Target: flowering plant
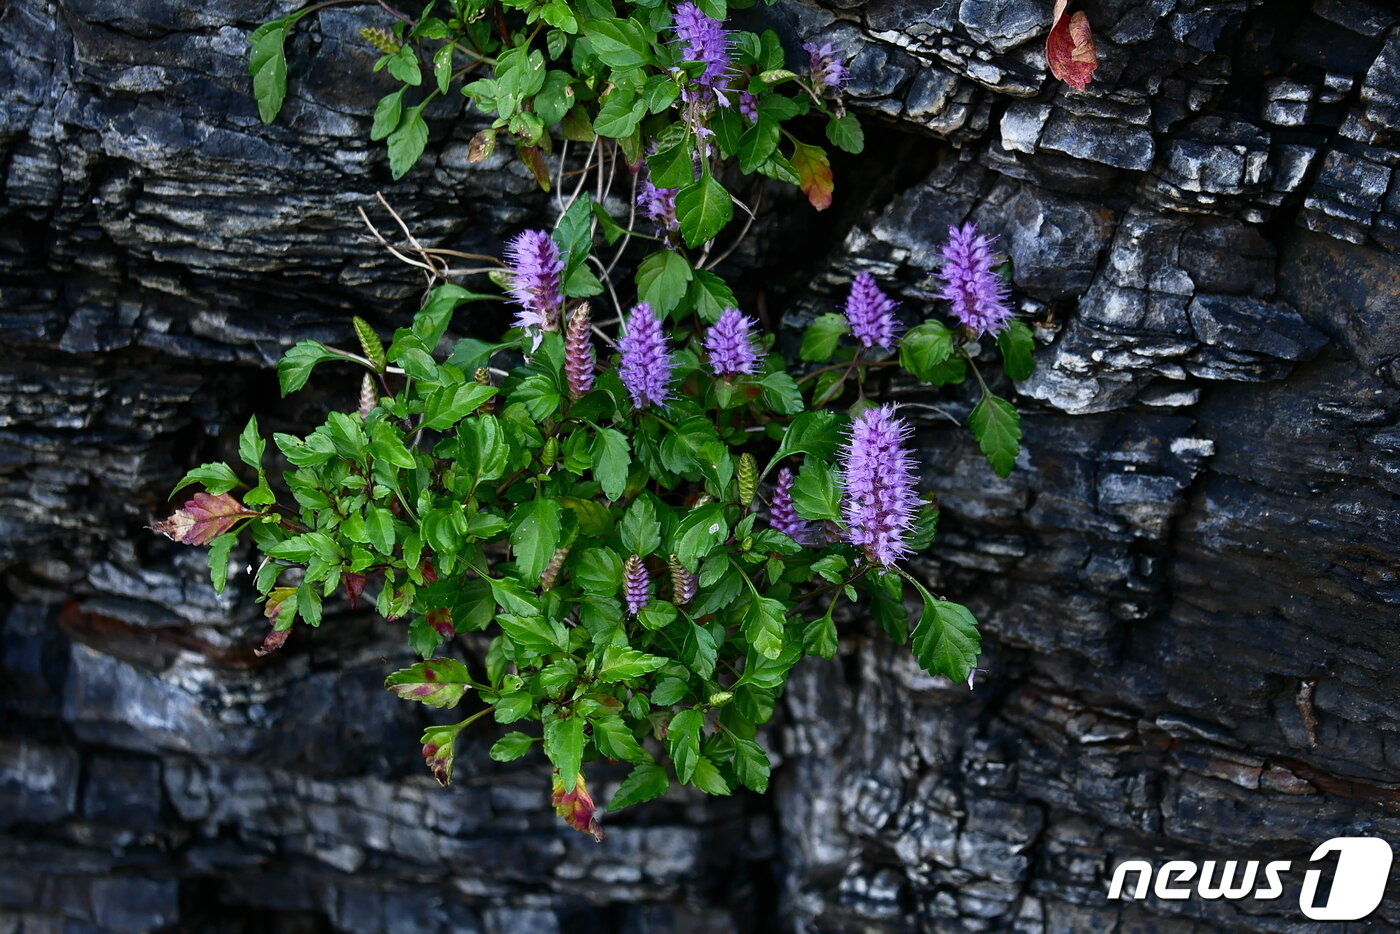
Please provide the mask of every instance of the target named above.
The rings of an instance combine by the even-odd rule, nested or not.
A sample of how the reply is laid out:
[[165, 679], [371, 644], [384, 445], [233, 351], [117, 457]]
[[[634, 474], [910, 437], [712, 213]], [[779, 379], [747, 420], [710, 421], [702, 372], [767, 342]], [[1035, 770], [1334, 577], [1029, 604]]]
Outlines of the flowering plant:
[[[434, 287], [409, 327], [397, 329], [387, 347], [366, 321], [354, 319], [358, 353], [304, 340], [290, 349], [277, 368], [283, 394], [300, 390], [322, 362], [349, 363], [365, 370], [360, 402], [303, 437], [275, 433], [287, 493], [279, 498], [269, 482], [266, 443], [254, 418], [240, 437], [239, 457], [257, 477], [248, 483], [228, 464], [202, 464], [179, 483], [205, 488], [155, 529], [188, 544], [209, 545], [213, 585], [225, 587], [231, 549], [245, 532], [263, 556], [254, 580], [272, 627], [260, 652], [279, 649], [297, 620], [320, 626], [324, 602], [343, 590], [352, 605], [369, 592], [381, 616], [407, 620], [407, 639], [423, 660], [389, 676], [385, 685], [398, 696], [440, 709], [468, 701], [480, 709], [459, 722], [429, 727], [422, 739], [424, 760], [443, 784], [451, 780], [459, 735], [483, 716], [515, 726], [492, 745], [491, 757], [508, 762], [540, 746], [553, 769], [555, 808], [570, 825], [602, 837], [583, 766], [599, 758], [632, 764], [609, 806], [614, 810], [661, 795], [674, 779], [714, 794], [768, 785], [769, 761], [757, 739], [799, 658], [837, 652], [837, 614], [845, 604], [864, 610], [932, 674], [968, 681], [980, 650], [976, 622], [966, 608], [936, 595], [899, 562], [931, 544], [939, 514], [932, 498], [920, 495], [910, 427], [895, 408], [869, 399], [876, 374], [895, 366], [934, 386], [976, 377], [981, 396], [968, 421], [995, 471], [1005, 476], [1016, 458], [1020, 435], [1014, 408], [991, 392], [977, 367], [983, 335], [995, 338], [1006, 373], [1017, 380], [1030, 372], [1030, 331], [1013, 317], [987, 240], [970, 225], [952, 230], [939, 276], [954, 326], [930, 318], [904, 330], [896, 304], [868, 273], [856, 277], [841, 310], [821, 315], [806, 329], [791, 365], [711, 267], [713, 235], [668, 237], [664, 211], [657, 216], [662, 246], [637, 264], [632, 300], [625, 303], [595, 248], [640, 237], [584, 192], [563, 205], [553, 230], [525, 230], [508, 243], [491, 277], [505, 292], [473, 292], [448, 281]], [[687, 58], [707, 65], [689, 71], [680, 92], [718, 91], [733, 39], [696, 7], [684, 2], [670, 18]], [[454, 312], [466, 302], [506, 300], [517, 318], [502, 340], [450, 339]], [[828, 47], [811, 49], [813, 78], [838, 85], [842, 66]], [[726, 154], [701, 143], [686, 170], [713, 180]], [[441, 655], [459, 635], [483, 633], [485, 657]], [[593, 307], [606, 287], [614, 320], [594, 321]], [[665, 197], [638, 187], [638, 203]], [[625, 146], [599, 144], [602, 159]]]

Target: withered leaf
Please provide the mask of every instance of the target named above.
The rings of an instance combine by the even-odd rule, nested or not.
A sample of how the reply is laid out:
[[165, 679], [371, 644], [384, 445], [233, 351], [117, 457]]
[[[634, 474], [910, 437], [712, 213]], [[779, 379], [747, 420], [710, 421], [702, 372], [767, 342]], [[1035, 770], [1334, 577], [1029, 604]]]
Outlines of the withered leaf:
[[1047, 64], [1052, 74], [1075, 90], [1082, 90], [1089, 84], [1098, 65], [1096, 48], [1087, 16], [1082, 12], [1076, 12], [1068, 17], [1064, 15], [1069, 0], [1056, 0], [1053, 14], [1052, 27], [1047, 37], [1046, 48]]

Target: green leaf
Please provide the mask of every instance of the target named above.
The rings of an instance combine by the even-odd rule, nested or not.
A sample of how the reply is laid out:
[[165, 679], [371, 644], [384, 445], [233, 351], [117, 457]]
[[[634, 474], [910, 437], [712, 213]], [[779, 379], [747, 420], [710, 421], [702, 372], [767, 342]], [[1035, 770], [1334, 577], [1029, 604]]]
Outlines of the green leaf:
[[699, 754], [699, 741], [704, 722], [703, 712], [696, 709], [685, 709], [675, 714], [670, 723], [666, 737], [666, 741], [678, 778], [683, 782], [689, 782], [694, 774]]
[[945, 325], [935, 321], [926, 321], [912, 328], [900, 339], [899, 358], [901, 365], [913, 375], [927, 382], [934, 382], [939, 372], [938, 368], [953, 355], [954, 347], [953, 334]]
[[370, 137], [374, 142], [385, 138], [398, 127], [402, 114], [402, 101], [405, 89], [401, 87], [399, 90], [386, 95], [378, 102], [374, 114]]
[[428, 395], [424, 404], [424, 427], [435, 430], [445, 430], [476, 410], [481, 404], [495, 395], [498, 391], [497, 387], [483, 385], [473, 382], [464, 382], [437, 388]]
[[626, 487], [629, 467], [631, 462], [627, 439], [621, 432], [611, 428], [599, 429], [594, 439], [590, 454], [593, 462], [594, 475], [599, 482], [605, 496], [611, 500], [620, 499]]
[[410, 622], [408, 629], [408, 638], [411, 649], [419, 656], [426, 659], [431, 657], [443, 640], [442, 636], [428, 621], [425, 617], [418, 617]]
[[735, 773], [741, 783], [759, 793], [765, 793], [768, 787], [771, 767], [768, 757], [762, 748], [752, 740], [739, 737], [733, 737], [735, 753], [733, 762]]
[[559, 772], [566, 792], [572, 791], [576, 783], [581, 764], [584, 739], [584, 720], [578, 717], [572, 717], [568, 719], [551, 719], [546, 721], [544, 729], [544, 748], [547, 756]]
[[201, 484], [208, 493], [216, 496], [228, 492], [241, 484], [238, 477], [226, 463], [206, 463], [187, 472], [171, 491], [171, 496], [185, 487], [197, 483]]
[[519, 574], [526, 580], [539, 579], [560, 544], [562, 509], [557, 500], [550, 498], [540, 498], [518, 506], [515, 511], [516, 524], [510, 538]]
[[658, 707], [668, 707], [683, 700], [690, 692], [689, 686], [686, 680], [679, 678], [665, 678], [658, 683], [651, 694], [651, 703]]
[[499, 762], [509, 762], [519, 759], [529, 752], [536, 739], [517, 731], [511, 731], [503, 736], [493, 744], [489, 752], [490, 758]]
[[824, 616], [807, 624], [803, 634], [804, 652], [826, 659], [834, 658], [839, 648], [839, 638], [833, 617], [834, 601]]
[[977, 661], [980, 650], [980, 637], [976, 620], [966, 607], [956, 603], [935, 599], [920, 585], [916, 585], [924, 597], [925, 607], [912, 633], [912, 649], [921, 666], [931, 674], [944, 676], [957, 683], [965, 683]]
[[295, 344], [285, 352], [277, 367], [281, 395], [285, 396], [304, 387], [314, 367], [322, 362], [337, 359], [346, 359], [342, 356], [332, 352], [321, 343], [311, 340], [304, 340]]
[[647, 158], [648, 169], [653, 184], [660, 188], [671, 188], [678, 189], [694, 182], [694, 172], [693, 151], [687, 136], [672, 146], [658, 150]]
[[423, 104], [407, 111], [400, 123], [388, 137], [387, 142], [390, 168], [392, 176], [395, 180], [402, 178], [420, 158], [425, 148], [428, 137], [428, 127], [422, 116]]
[[500, 723], [505, 724], [516, 722], [528, 716], [534, 708], [535, 701], [531, 694], [526, 691], [512, 691], [501, 694], [494, 707], [493, 715], [495, 720]]
[[841, 150], [854, 154], [859, 154], [863, 151], [865, 143], [863, 131], [857, 118], [851, 113], [840, 117], [832, 116], [826, 127], [826, 134], [829, 141]]
[[804, 518], [819, 521], [841, 521], [840, 505], [841, 499], [840, 489], [832, 472], [824, 463], [809, 457], [793, 483], [792, 492], [793, 505], [798, 514]]
[[365, 512], [365, 525], [369, 541], [379, 553], [385, 556], [392, 556], [395, 542], [395, 531], [393, 515], [387, 509], [376, 506], [370, 506]]
[[249, 418], [249, 420], [239, 438], [239, 456], [244, 463], [261, 472], [263, 456], [265, 451], [265, 440], [260, 436], [256, 415]]
[[227, 579], [230, 552], [238, 538], [238, 534], [234, 532], [227, 532], [218, 536], [211, 541], [208, 562], [211, 580], [215, 592], [221, 594], [225, 588]]
[[778, 123], [772, 119], [761, 118], [744, 132], [739, 140], [738, 151], [741, 172], [751, 174], [774, 154], [777, 148], [780, 136]]
[[804, 333], [799, 353], [800, 360], [811, 362], [827, 361], [834, 353], [841, 336], [850, 332], [850, 324], [845, 315], [834, 313], [825, 313], [817, 318]]
[[730, 195], [712, 175], [706, 174], [703, 178], [681, 189], [676, 196], [676, 216], [686, 245], [694, 249], [716, 236], [732, 218], [733, 207]]
[[453, 49], [452, 44], [445, 44], [433, 55], [433, 71], [439, 93], [446, 94], [449, 89], [452, 75]]
[[654, 631], [663, 629], [677, 618], [678, 612], [675, 606], [670, 602], [661, 600], [652, 600], [637, 613], [638, 620], [644, 628]]
[[537, 655], [543, 655], [568, 649], [568, 632], [557, 622], [547, 620], [541, 616], [519, 616], [512, 614], [501, 614], [496, 618], [502, 630], [515, 646]]
[[614, 596], [620, 588], [623, 574], [622, 561], [608, 548], [592, 548], [582, 552], [573, 571], [573, 579], [585, 592], [602, 596]]
[[641, 803], [662, 796], [669, 789], [669, 780], [665, 770], [662, 766], [653, 763], [639, 764], [621, 783], [609, 803], [609, 812], [615, 812], [630, 805]]
[[595, 745], [600, 753], [610, 759], [632, 762], [647, 762], [652, 758], [641, 746], [621, 718], [617, 714], [598, 718], [592, 721], [592, 732]]
[[648, 303], [657, 314], [664, 316], [677, 306], [686, 293], [686, 285], [692, 280], [693, 271], [686, 259], [677, 252], [669, 249], [661, 249], [644, 258], [638, 268], [636, 278], [639, 300]]
[[718, 320], [726, 308], [738, 308], [738, 303], [733, 292], [720, 276], [708, 270], [695, 269], [687, 295], [696, 313], [706, 324], [711, 324]]
[[781, 601], [765, 597], [756, 597], [751, 602], [744, 618], [744, 635], [761, 655], [771, 659], [779, 657], [783, 649], [784, 621], [787, 609]]
[[769, 466], [784, 457], [800, 453], [813, 455], [817, 459], [830, 461], [841, 443], [842, 420], [835, 412], [823, 410], [803, 413], [794, 418], [784, 434], [777, 453]]
[[408, 85], [416, 87], [421, 85], [422, 81], [421, 69], [415, 48], [412, 44], [405, 44], [395, 53], [387, 58], [387, 69], [391, 76]]
[[778, 413], [788, 415], [795, 415], [804, 411], [805, 407], [800, 390], [795, 381], [787, 372], [779, 370], [768, 374], [761, 379], [759, 384], [762, 388], [762, 392], [765, 403]]
[[414, 700], [429, 706], [440, 708], [454, 706], [460, 701], [465, 691], [472, 683], [466, 667], [459, 661], [446, 658], [436, 658], [414, 664], [408, 668], [394, 672], [386, 678], [385, 685], [391, 692], [404, 699]]
[[970, 413], [969, 426], [982, 451], [998, 476], [1005, 477], [1012, 471], [1020, 446], [1021, 432], [1018, 413], [1010, 403], [990, 393], [986, 393]]
[[621, 541], [626, 551], [644, 558], [651, 554], [661, 545], [661, 530], [652, 501], [647, 496], [639, 496], [630, 506], [624, 516], [620, 526]]
[[583, 24], [582, 30], [596, 54], [604, 64], [617, 69], [632, 69], [651, 63], [651, 44], [641, 24], [635, 20], [609, 19], [592, 20]]
[[287, 17], [260, 25], [249, 37], [249, 50], [248, 69], [253, 81], [253, 94], [258, 107], [260, 117], [265, 124], [271, 124], [276, 118], [285, 100], [287, 85], [287, 64], [285, 54], [285, 40], [293, 23]]
[[687, 570], [694, 572], [697, 568], [700, 560], [729, 535], [729, 528], [722, 506], [716, 503], [691, 510], [677, 527], [675, 535], [675, 553]]
[[691, 780], [693, 785], [710, 795], [727, 795], [731, 793], [731, 788], [712, 760], [706, 756], [702, 755], [697, 758]]
[[595, 676], [596, 681], [600, 683], [610, 683], [629, 680], [658, 669], [667, 663], [667, 659], [624, 647], [609, 645], [604, 650], [601, 664]]
[[997, 344], [1003, 356], [1004, 371], [1010, 379], [1018, 381], [1027, 379], [1032, 373], [1035, 367], [1035, 362], [1033, 357], [1034, 345], [1033, 333], [1026, 323], [1018, 319], [1013, 319], [1007, 328], [996, 337]]
[[636, 130], [641, 120], [646, 114], [646, 101], [639, 101], [635, 93], [631, 89], [623, 87], [615, 87], [607, 94], [592, 124], [597, 135], [618, 139], [629, 136]]

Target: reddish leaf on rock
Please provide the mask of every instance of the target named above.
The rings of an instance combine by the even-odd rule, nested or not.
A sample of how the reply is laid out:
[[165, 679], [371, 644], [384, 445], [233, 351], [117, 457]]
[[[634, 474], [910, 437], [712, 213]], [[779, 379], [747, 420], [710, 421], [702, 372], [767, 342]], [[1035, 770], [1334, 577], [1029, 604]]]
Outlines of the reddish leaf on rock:
[[795, 150], [789, 161], [799, 176], [801, 189], [808, 198], [809, 202], [818, 210], [824, 210], [831, 205], [834, 188], [833, 174], [826, 152], [820, 147], [795, 142]]
[[1051, 30], [1047, 37], [1046, 52], [1048, 67], [1054, 76], [1076, 90], [1083, 90], [1090, 82], [1098, 63], [1095, 45], [1088, 19], [1083, 12], [1077, 12], [1068, 17], [1063, 16], [1069, 0], [1056, 0], [1054, 8]]
[[597, 808], [588, 790], [583, 774], [578, 772], [573, 792], [565, 792], [561, 775], [557, 770], [554, 774], [552, 801], [557, 813], [569, 826], [578, 831], [591, 834], [597, 842], [602, 842], [605, 835], [597, 818]]
[[191, 545], [205, 545], [229, 530], [240, 520], [261, 514], [243, 506], [236, 498], [227, 493], [216, 495], [198, 493], [167, 519], [150, 526], [151, 530], [165, 535], [172, 540]]

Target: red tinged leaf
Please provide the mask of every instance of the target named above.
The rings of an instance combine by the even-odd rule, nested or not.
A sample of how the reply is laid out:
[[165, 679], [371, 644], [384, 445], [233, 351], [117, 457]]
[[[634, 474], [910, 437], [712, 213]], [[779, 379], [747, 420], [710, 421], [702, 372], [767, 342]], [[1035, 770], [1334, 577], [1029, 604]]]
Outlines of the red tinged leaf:
[[801, 189], [813, 206], [819, 211], [824, 210], [831, 205], [834, 188], [833, 174], [826, 152], [820, 147], [799, 143], [795, 143], [794, 152], [789, 161], [799, 176]]
[[445, 640], [450, 640], [455, 637], [456, 633], [450, 610], [444, 609], [437, 609], [427, 612], [426, 621], [437, 634]]
[[1066, 18], [1064, 14], [1069, 0], [1056, 0], [1053, 14], [1052, 27], [1046, 41], [1046, 56], [1048, 67], [1053, 75], [1075, 90], [1082, 91], [1090, 82], [1098, 64], [1096, 49], [1088, 19], [1083, 12], [1077, 12]]
[[283, 647], [289, 636], [291, 629], [279, 630], [274, 629], [268, 633], [260, 647], [254, 649], [254, 654], [259, 657], [265, 657]]
[[573, 792], [565, 792], [561, 774], [555, 771], [553, 781], [552, 803], [559, 817], [573, 829], [593, 835], [595, 842], [602, 842], [605, 835], [597, 818], [597, 807], [588, 790], [583, 774], [578, 773]]
[[175, 541], [191, 545], [205, 545], [229, 530], [242, 519], [260, 515], [257, 511], [247, 509], [234, 497], [227, 493], [216, 495], [198, 493], [167, 519], [150, 526], [151, 530], [165, 535]]
[[352, 610], [356, 608], [358, 600], [363, 593], [367, 583], [366, 575], [351, 573], [343, 573], [342, 578]]

